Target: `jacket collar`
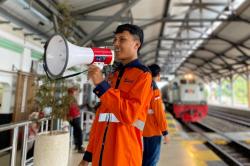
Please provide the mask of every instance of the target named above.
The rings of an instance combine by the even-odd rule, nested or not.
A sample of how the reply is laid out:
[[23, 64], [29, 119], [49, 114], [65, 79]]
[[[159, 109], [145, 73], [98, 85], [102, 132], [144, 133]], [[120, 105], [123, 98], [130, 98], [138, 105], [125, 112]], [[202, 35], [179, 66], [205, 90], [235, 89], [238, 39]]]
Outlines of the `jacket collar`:
[[125, 65], [121, 64], [117, 67], [120, 69], [121, 69], [124, 68], [122, 69], [129, 67], [137, 67], [142, 65], [140, 61], [138, 60], [140, 59], [136, 59], [132, 61]]

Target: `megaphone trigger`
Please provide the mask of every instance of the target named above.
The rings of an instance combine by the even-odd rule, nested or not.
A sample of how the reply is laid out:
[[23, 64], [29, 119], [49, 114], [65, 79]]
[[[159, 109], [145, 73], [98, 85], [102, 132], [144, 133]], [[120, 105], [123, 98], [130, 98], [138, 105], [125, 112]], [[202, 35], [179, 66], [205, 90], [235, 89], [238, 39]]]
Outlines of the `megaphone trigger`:
[[93, 64], [95, 65], [101, 69], [102, 70], [104, 66], [104, 63], [100, 63], [97, 62]]

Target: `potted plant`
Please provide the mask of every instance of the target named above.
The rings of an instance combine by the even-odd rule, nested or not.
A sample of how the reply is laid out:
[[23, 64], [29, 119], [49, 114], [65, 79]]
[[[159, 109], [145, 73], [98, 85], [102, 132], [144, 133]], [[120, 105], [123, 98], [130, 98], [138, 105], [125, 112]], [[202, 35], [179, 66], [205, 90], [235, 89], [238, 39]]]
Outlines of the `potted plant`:
[[70, 137], [68, 131], [63, 131], [53, 130], [55, 120], [59, 119], [61, 120], [65, 120], [67, 116], [69, 108], [71, 103], [74, 99], [71, 95], [68, 95], [67, 90], [68, 89], [64, 82], [60, 81], [49, 80], [46, 76], [39, 76], [35, 84], [36, 88], [35, 102], [39, 109], [39, 111], [44, 111], [46, 108], [51, 110], [50, 117], [51, 117], [50, 124], [50, 131], [46, 133], [41, 134], [36, 137], [34, 154], [34, 165], [39, 166], [51, 165], [56, 166], [56, 165], [60, 166], [69, 164], [68, 163], [69, 149]]

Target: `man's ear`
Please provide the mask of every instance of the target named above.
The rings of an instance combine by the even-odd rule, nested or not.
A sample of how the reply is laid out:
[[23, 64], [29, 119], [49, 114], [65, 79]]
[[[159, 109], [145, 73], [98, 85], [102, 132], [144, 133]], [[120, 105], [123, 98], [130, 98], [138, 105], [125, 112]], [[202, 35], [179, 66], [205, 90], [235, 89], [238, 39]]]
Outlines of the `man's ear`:
[[160, 74], [158, 74], [157, 77], [157, 81], [160, 81]]
[[140, 41], [136, 40], [136, 42], [135, 46], [137, 50], [138, 50], [141, 45]]

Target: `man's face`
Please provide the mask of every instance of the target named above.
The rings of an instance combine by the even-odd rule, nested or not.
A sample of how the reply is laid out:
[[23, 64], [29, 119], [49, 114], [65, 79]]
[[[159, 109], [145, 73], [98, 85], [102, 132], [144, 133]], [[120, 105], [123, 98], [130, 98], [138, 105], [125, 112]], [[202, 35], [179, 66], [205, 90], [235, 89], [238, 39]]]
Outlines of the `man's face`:
[[115, 53], [115, 55], [116, 59], [122, 62], [127, 63], [136, 58], [137, 58], [137, 51], [140, 45], [140, 42], [135, 36], [131, 35], [128, 31], [124, 31], [121, 33], [115, 34], [114, 40], [113, 42]]

